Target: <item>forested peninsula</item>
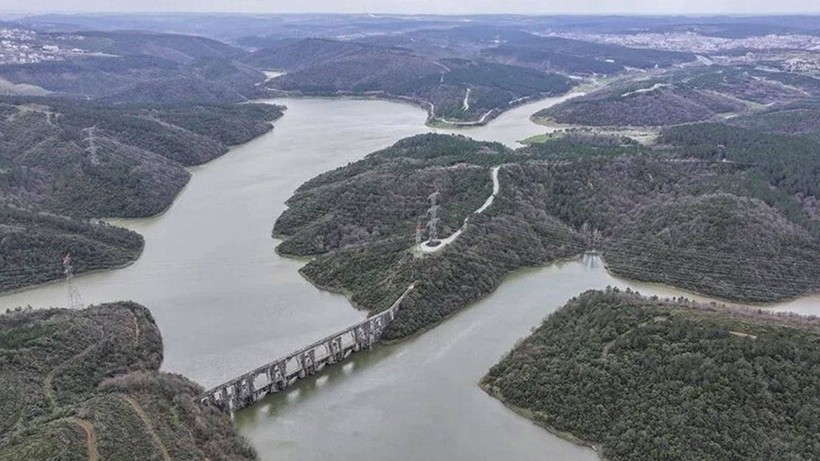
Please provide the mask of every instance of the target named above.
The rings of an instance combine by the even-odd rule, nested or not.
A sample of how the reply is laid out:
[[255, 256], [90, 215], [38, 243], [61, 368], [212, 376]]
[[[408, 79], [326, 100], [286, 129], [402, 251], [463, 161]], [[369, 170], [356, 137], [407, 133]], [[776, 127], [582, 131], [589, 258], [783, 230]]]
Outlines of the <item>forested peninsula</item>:
[[272, 122], [282, 115], [283, 107], [247, 102], [261, 95], [258, 85], [266, 79], [264, 73], [239, 62], [246, 51], [205, 37], [134, 31], [80, 31], [69, 34], [43, 32], [37, 39], [65, 49], [80, 49], [84, 52], [67, 53], [58, 60], [0, 65], [0, 133], [0, 292], [18, 289], [64, 277], [61, 261], [66, 254], [71, 254], [75, 273], [120, 267], [137, 259], [144, 242], [138, 234], [97, 222], [99, 218], [153, 216], [166, 210], [191, 177], [186, 167], [203, 164], [227, 152], [230, 146], [244, 143], [272, 129]]
[[[705, 66], [672, 69], [662, 73], [644, 78], [618, 80], [591, 93], [562, 103], [538, 112], [533, 116], [537, 120], [591, 126], [624, 127], [665, 126], [711, 120], [724, 121], [740, 115], [751, 114], [770, 108], [800, 101], [804, 103], [820, 97], [820, 80], [809, 76], [779, 71], [764, 70], [751, 66]], [[769, 123], [760, 123], [765, 128]]]
[[282, 115], [282, 107], [263, 104], [180, 105], [171, 107], [152, 105], [112, 105], [64, 99], [7, 97], [0, 100], [0, 251], [0, 292], [24, 287], [63, 277], [62, 256], [73, 253], [76, 273], [122, 266], [139, 257], [144, 242], [138, 234], [88, 219], [106, 217], [145, 217], [160, 213], [168, 207], [191, 177], [185, 167], [204, 163], [227, 152], [229, 146], [248, 141], [270, 130], [273, 121]]
[[103, 460], [138, 461], [171, 459], [251, 461], [257, 459], [254, 449], [236, 431], [228, 416], [215, 409], [199, 405], [193, 398], [204, 390], [198, 385], [179, 375], [159, 372], [163, 352], [161, 335], [149, 311], [130, 301], [89, 307], [82, 310], [53, 309], [16, 311], [0, 315], [0, 411], [0, 461], [60, 459], [67, 461]]
[[554, 37], [541, 37], [525, 32], [479, 27], [464, 26], [445, 30], [421, 30], [384, 37], [347, 41], [317, 38], [276, 40], [250, 54], [244, 62], [256, 67], [282, 70], [287, 73], [264, 83], [262, 87], [273, 94], [324, 96], [354, 95], [398, 99], [413, 102], [428, 110], [428, 122], [435, 124], [474, 125], [483, 124], [515, 105], [540, 98], [565, 94], [578, 83], [567, 75], [586, 76], [623, 73], [628, 69], [664, 68], [694, 60], [694, 55], [680, 52], [637, 50], [620, 46], [598, 44]]
[[340, 96], [349, 95], [379, 97], [409, 101], [424, 107], [429, 113], [429, 121], [462, 124], [483, 124], [513, 105], [530, 99], [564, 94], [574, 86], [567, 76], [493, 62], [455, 58], [438, 59], [410, 52], [406, 49], [388, 48], [367, 44], [320, 39], [295, 40], [284, 40], [252, 54], [247, 60], [255, 66], [286, 70], [288, 73], [265, 83], [264, 87], [273, 94], [319, 96]]
[[596, 446], [601, 457], [609, 461], [670, 460], [807, 460], [820, 458], [820, 443], [816, 436], [820, 428], [820, 321], [792, 315], [772, 315], [759, 311], [693, 303], [684, 299], [666, 300], [642, 297], [635, 293], [608, 290], [587, 292], [568, 302], [516, 347], [481, 380], [481, 387], [524, 416], [571, 441]]
[[[586, 251], [600, 251], [611, 271], [628, 278], [664, 283], [719, 298], [748, 303], [765, 303], [820, 292], [820, 236], [815, 213], [800, 197], [813, 196], [814, 169], [784, 169], [780, 158], [766, 155], [765, 145], [748, 144], [744, 136], [722, 136], [723, 147], [695, 148], [682, 130], [667, 133], [663, 146], [650, 148], [631, 143], [582, 143], [562, 139], [514, 151], [499, 144], [474, 141], [464, 137], [428, 134], [405, 139], [360, 161], [316, 177], [299, 188], [274, 226], [274, 235], [284, 239], [277, 249], [281, 254], [314, 257], [301, 272], [318, 286], [347, 294], [353, 303], [373, 313], [388, 307], [411, 282], [416, 284], [386, 336], [399, 338], [435, 324], [492, 291], [512, 271], [574, 257]], [[415, 249], [416, 225], [426, 222], [427, 196], [439, 191], [439, 233], [442, 238], [454, 233], [470, 215], [469, 223], [455, 241], [439, 252], [423, 254]], [[499, 165], [500, 190], [491, 206], [480, 214], [472, 214], [492, 193], [491, 169]], [[794, 151], [795, 160], [816, 166], [817, 149]]]

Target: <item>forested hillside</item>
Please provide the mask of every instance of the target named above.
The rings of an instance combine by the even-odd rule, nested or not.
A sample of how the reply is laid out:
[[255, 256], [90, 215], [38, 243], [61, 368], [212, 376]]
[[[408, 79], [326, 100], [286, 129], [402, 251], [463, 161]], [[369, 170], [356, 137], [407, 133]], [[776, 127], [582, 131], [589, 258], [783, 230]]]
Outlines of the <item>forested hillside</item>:
[[460, 57], [498, 62], [545, 71], [564, 73], [578, 76], [611, 75], [631, 69], [652, 69], [668, 67], [694, 61], [696, 55], [688, 53], [649, 49], [636, 49], [617, 45], [596, 43], [565, 38], [539, 36], [512, 25], [474, 24], [408, 31], [400, 34], [380, 35], [361, 39], [357, 42], [408, 49], [418, 54], [439, 58]]
[[[591, 250], [601, 251], [611, 271], [629, 278], [666, 283], [713, 296], [745, 302], [768, 302], [820, 291], [820, 235], [815, 231], [818, 219], [805, 209], [792, 189], [768, 176], [765, 165], [685, 157], [685, 150], [579, 144], [565, 140], [516, 151], [463, 138], [437, 135], [423, 135], [403, 140], [392, 147], [307, 182], [288, 202], [289, 208], [276, 222], [274, 234], [286, 238], [277, 250], [285, 254], [318, 256], [301, 271], [316, 284], [348, 295], [354, 303], [374, 312], [386, 308], [413, 281], [416, 285], [387, 334], [393, 337], [404, 336], [439, 321], [491, 291], [513, 270], [552, 262]], [[434, 190], [440, 191], [440, 236], [448, 237], [491, 192], [490, 167], [500, 164], [500, 193], [485, 213], [470, 216], [470, 224], [455, 242], [438, 253], [424, 256], [413, 250], [416, 223], [426, 224], [427, 196]]]
[[[820, 141], [808, 137], [771, 134], [756, 130], [741, 128], [720, 124], [694, 124], [665, 129], [660, 139], [661, 143], [681, 148], [680, 154], [711, 161], [734, 162], [754, 166], [756, 171], [765, 176], [766, 182], [798, 200], [803, 212], [817, 220], [820, 214], [815, 198], [820, 197]], [[767, 193], [760, 191], [768, 197], [767, 202], [773, 204], [777, 201], [781, 202], [781, 207], [787, 207], [774, 190]], [[742, 183], [726, 184], [734, 188], [755, 187]], [[795, 210], [790, 213], [796, 217], [801, 213]], [[819, 233], [820, 228], [814, 227]]]
[[661, 50], [637, 49], [614, 45], [594, 43], [557, 37], [543, 37], [527, 35], [482, 50], [482, 54], [485, 58], [546, 71], [561, 72], [576, 75], [610, 75], [625, 71], [630, 68], [645, 69], [663, 68], [696, 60], [694, 54]]
[[803, 99], [785, 104], [776, 104], [771, 107], [761, 111], [743, 116], [735, 117], [726, 122], [731, 125], [752, 129], [758, 132], [767, 132], [780, 134], [808, 136], [820, 142], [820, 99]]
[[248, 62], [256, 66], [289, 71], [286, 75], [274, 79], [265, 85], [271, 91], [312, 95], [329, 95], [352, 94], [402, 98], [421, 104], [429, 110], [431, 118], [459, 122], [483, 122], [521, 101], [538, 97], [559, 95], [568, 91], [573, 85], [566, 77], [525, 68], [483, 61], [458, 58], [435, 59], [402, 49], [321, 39], [307, 39], [298, 41], [286, 40], [251, 54]]
[[246, 141], [269, 130], [271, 121], [281, 115], [281, 107], [260, 105], [218, 106], [195, 105], [172, 108], [144, 106], [106, 106], [62, 100], [9, 100], [1, 105], [0, 129], [5, 134], [0, 141], [0, 189], [5, 201], [26, 205], [33, 204], [46, 210], [77, 217], [123, 216], [128, 217], [148, 216], [164, 210], [190, 177], [183, 167], [203, 163], [227, 152], [227, 145]]
[[84, 53], [67, 56], [64, 60], [33, 63], [0, 65], [0, 78], [16, 84], [31, 84], [62, 96], [118, 103], [149, 103], [170, 105], [184, 103], [221, 103], [240, 102], [256, 95], [258, 83], [264, 80], [264, 73], [238, 62], [245, 52], [213, 40], [191, 36], [142, 32], [77, 32], [69, 34], [53, 34], [45, 36], [58, 46], [81, 49]]
[[761, 110], [763, 105], [784, 104], [805, 100], [807, 96], [820, 97], [820, 80], [811, 77], [781, 72], [762, 71], [753, 67], [739, 66], [730, 67], [710, 66], [675, 70], [661, 76], [639, 81], [617, 82], [585, 96], [573, 99], [539, 112], [534, 116], [561, 123], [597, 126], [649, 126], [672, 125], [713, 119], [720, 114], [731, 116]]
[[820, 358], [820, 323], [815, 319], [768, 315], [749, 310], [645, 298], [633, 293], [589, 291], [574, 299], [550, 317], [482, 379], [482, 387], [533, 421], [571, 440], [596, 445], [602, 458], [612, 461], [669, 460], [715, 460], [740, 459], [766, 461], [774, 459], [810, 460], [820, 458], [820, 443], [815, 436], [820, 429], [820, 374], [817, 369]]
[[71, 218], [0, 204], [0, 292], [11, 290], [59, 279], [64, 277], [62, 258], [69, 253], [75, 266], [75, 271], [79, 273], [116, 267], [128, 264], [137, 258], [142, 251], [143, 240], [140, 235], [125, 229], [99, 224], [93, 224]]
[[158, 372], [163, 354], [160, 333], [149, 311], [138, 304], [122, 302], [97, 306], [78, 311], [55, 309], [15, 312], [0, 315], [0, 383], [5, 391], [0, 396], [0, 460], [96, 460], [140, 461], [165, 459], [208, 460], [255, 460], [256, 456], [251, 446], [237, 434], [228, 416], [213, 409], [198, 405], [193, 398], [204, 389], [181, 376]]
[[183, 64], [191, 63], [201, 59], [218, 58], [229, 58], [239, 56], [243, 54], [242, 50], [218, 41], [199, 36], [129, 30], [119, 31], [86, 31], [67, 33], [49, 33], [42, 35], [46, 39], [64, 47], [81, 49], [88, 53], [98, 53], [117, 56], [133, 55], [152, 56]]
[[230, 145], [247, 141], [271, 129], [271, 122], [282, 114], [282, 107], [256, 104], [231, 105], [153, 106], [113, 106], [68, 100], [8, 98], [0, 102], [0, 217], [0, 292], [62, 277], [61, 258], [67, 253], [73, 253], [77, 273], [120, 266], [136, 259], [142, 248], [142, 238], [133, 233], [103, 225], [88, 223], [79, 219], [102, 217], [142, 217], [157, 214], [169, 206], [191, 175], [183, 167], [203, 163], [225, 153]]

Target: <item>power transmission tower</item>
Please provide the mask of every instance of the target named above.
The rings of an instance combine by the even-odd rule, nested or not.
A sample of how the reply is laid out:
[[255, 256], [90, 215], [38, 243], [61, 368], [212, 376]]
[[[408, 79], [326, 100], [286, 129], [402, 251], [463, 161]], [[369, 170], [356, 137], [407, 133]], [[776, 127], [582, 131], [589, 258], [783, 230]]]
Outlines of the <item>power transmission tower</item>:
[[73, 267], [70, 253], [66, 253], [63, 258], [62, 262], [64, 269], [64, 273], [66, 277], [66, 282], [69, 300], [69, 304], [72, 309], [82, 309], [84, 306], [81, 296], [73, 281], [74, 277]]
[[429, 239], [428, 244], [435, 245], [439, 243], [438, 236], [438, 231], [437, 227], [439, 222], [437, 215], [439, 208], [438, 201], [439, 195], [439, 191], [437, 190], [428, 197], [428, 202], [431, 204], [426, 215], [430, 218], [426, 227], [428, 231]]
[[86, 149], [89, 153], [89, 160], [92, 165], [97, 166], [100, 164], [98, 153], [98, 147], [96, 144], [95, 133], [96, 135], [96, 126], [92, 126], [83, 130], [87, 135], [88, 148]]

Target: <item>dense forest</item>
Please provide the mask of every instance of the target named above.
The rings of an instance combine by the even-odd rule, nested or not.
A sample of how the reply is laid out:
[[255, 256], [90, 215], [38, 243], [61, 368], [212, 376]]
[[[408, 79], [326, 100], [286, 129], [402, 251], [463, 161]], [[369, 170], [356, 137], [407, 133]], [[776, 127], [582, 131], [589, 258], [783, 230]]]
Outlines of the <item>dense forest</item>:
[[721, 114], [728, 117], [761, 109], [763, 105], [783, 105], [804, 100], [808, 97], [820, 97], [820, 80], [811, 77], [781, 72], [764, 71], [746, 66], [708, 66], [672, 70], [662, 75], [639, 81], [618, 81], [590, 94], [570, 100], [537, 113], [534, 117], [562, 123], [595, 126], [662, 126], [709, 120]]
[[[767, 133], [756, 130], [720, 124], [694, 124], [667, 128], [662, 133], [660, 140], [662, 144], [678, 147], [682, 155], [712, 161], [731, 162], [753, 166], [758, 171], [765, 176], [767, 181], [776, 188], [796, 197], [803, 202], [803, 210], [816, 219], [820, 212], [812, 198], [820, 197], [820, 141], [804, 136], [791, 136]], [[737, 183], [734, 187], [744, 187]]]
[[803, 99], [784, 104], [776, 104], [764, 110], [744, 116], [735, 117], [726, 121], [730, 125], [753, 129], [759, 131], [781, 134], [807, 136], [820, 141], [820, 99]]
[[38, 206], [45, 210], [77, 217], [121, 216], [128, 217], [148, 216], [164, 210], [190, 177], [183, 167], [203, 163], [226, 152], [227, 145], [246, 141], [271, 129], [271, 122], [282, 114], [282, 107], [253, 104], [230, 106], [193, 105], [168, 108], [161, 106], [102, 106], [92, 103], [35, 99], [0, 102], [0, 130], [4, 135], [0, 141], [0, 192], [6, 202]]
[[142, 217], [157, 214], [168, 207], [191, 175], [183, 167], [203, 163], [225, 153], [229, 146], [247, 141], [271, 129], [271, 122], [282, 114], [282, 107], [259, 104], [225, 105], [181, 105], [174, 107], [147, 105], [112, 105], [53, 98], [5, 98], [0, 101], [0, 247], [0, 292], [62, 277], [61, 256], [69, 252], [73, 253], [77, 273], [123, 265], [135, 259], [142, 249], [142, 239], [136, 234], [101, 224], [93, 224], [81, 220], [99, 217]]
[[475, 23], [451, 27], [423, 28], [402, 33], [361, 38], [356, 42], [408, 49], [418, 54], [437, 58], [458, 57], [511, 64], [518, 66], [579, 76], [612, 75], [631, 69], [651, 69], [668, 67], [694, 61], [695, 54], [671, 51], [647, 49], [636, 49], [618, 45], [597, 43], [553, 36], [549, 37], [536, 35], [514, 26], [497, 26]]
[[141, 236], [129, 230], [103, 224], [94, 224], [66, 217], [8, 206], [0, 205], [0, 292], [11, 290], [59, 279], [64, 277], [62, 259], [66, 254], [70, 254], [77, 273], [111, 268], [125, 265], [135, 260], [143, 249], [143, 240]]
[[59, 61], [48, 61], [36, 63], [0, 65], [0, 77], [11, 82], [35, 85], [56, 95], [115, 103], [147, 103], [171, 105], [189, 103], [206, 103], [211, 104], [240, 102], [257, 95], [257, 84], [264, 80], [264, 73], [238, 62], [244, 51], [213, 40], [192, 36], [138, 32], [76, 32], [71, 34], [55, 34], [47, 35], [51, 42], [66, 48], [80, 47], [84, 52]]
[[601, 456], [609, 461], [672, 460], [811, 460], [820, 458], [820, 442], [815, 435], [820, 431], [820, 324], [816, 319], [770, 315], [756, 311], [697, 304], [682, 300], [666, 301], [610, 290], [587, 292], [572, 300], [551, 316], [486, 375], [481, 382], [483, 388], [535, 422], [572, 440], [596, 445]]
[[197, 404], [193, 398], [204, 389], [181, 376], [158, 372], [163, 354], [160, 333], [149, 311], [138, 304], [122, 302], [97, 306], [78, 311], [56, 309], [10, 312], [0, 316], [0, 382], [4, 390], [0, 396], [0, 461], [55, 459], [77, 461], [92, 459], [135, 461], [170, 459], [203, 460], [257, 460], [253, 449], [235, 430], [227, 415]]
[[558, 37], [542, 37], [529, 34], [496, 46], [483, 49], [481, 54], [486, 58], [546, 71], [560, 72], [575, 75], [610, 75], [622, 72], [630, 68], [637, 69], [649, 69], [664, 68], [683, 63], [694, 61], [696, 57], [690, 53], [645, 49], [635, 49], [616, 45], [595, 43]]
[[479, 121], [487, 114], [495, 115], [520, 101], [543, 96], [564, 94], [572, 87], [571, 81], [561, 75], [497, 63], [457, 58], [442, 58], [438, 60], [402, 49], [319, 39], [285, 40], [253, 53], [248, 60], [256, 66], [287, 70], [287, 74], [268, 82], [265, 86], [271, 91], [315, 95], [362, 94], [408, 99], [429, 108], [431, 118], [462, 122]]
[[617, 74], [631, 68], [661, 68], [694, 60], [692, 54], [662, 51], [640, 50], [553, 37], [539, 37], [522, 31], [474, 26], [465, 26], [445, 29], [420, 30], [384, 37], [347, 41], [313, 38], [275, 41], [251, 54], [244, 62], [259, 68], [284, 70], [289, 73], [266, 83], [265, 87], [275, 92], [315, 95], [361, 94], [403, 98], [428, 107], [431, 118], [457, 122], [483, 122], [521, 101], [565, 93], [574, 85], [564, 75]]
[[[373, 312], [386, 308], [412, 281], [417, 283], [387, 334], [395, 338], [436, 323], [494, 289], [507, 274], [519, 268], [545, 264], [593, 250], [601, 252], [610, 270], [627, 278], [666, 283], [712, 296], [744, 302], [769, 302], [820, 291], [820, 234], [816, 233], [817, 217], [805, 208], [789, 181], [777, 183], [764, 164], [687, 156], [684, 146], [649, 148], [631, 144], [589, 144], [560, 139], [516, 151], [462, 137], [423, 135], [409, 138], [347, 166], [318, 176], [298, 189], [274, 227], [274, 234], [285, 239], [277, 249], [283, 254], [316, 256], [301, 272], [317, 285], [347, 294], [353, 303]], [[448, 236], [490, 195], [492, 165], [502, 165], [499, 175], [501, 189], [492, 206], [480, 215], [472, 215], [464, 233], [449, 247], [430, 256], [413, 251], [416, 224], [426, 224], [427, 195], [439, 190], [439, 235]]]

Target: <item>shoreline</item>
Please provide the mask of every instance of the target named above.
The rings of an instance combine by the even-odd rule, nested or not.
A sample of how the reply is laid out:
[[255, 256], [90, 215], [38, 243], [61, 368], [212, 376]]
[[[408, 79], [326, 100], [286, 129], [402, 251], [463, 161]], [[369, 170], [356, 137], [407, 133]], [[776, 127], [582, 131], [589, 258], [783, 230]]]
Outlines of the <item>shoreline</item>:
[[[701, 303], [714, 303], [735, 308], [740, 308], [750, 311], [758, 309], [773, 313], [777, 305], [804, 298], [814, 296], [818, 293], [809, 293], [793, 298], [785, 299], [763, 304], [754, 304], [728, 300], [696, 292], [675, 286], [658, 282], [652, 282], [628, 277], [611, 270], [602, 253], [593, 250], [579, 253], [575, 255], [532, 266], [522, 266], [504, 274], [500, 281], [487, 292], [483, 293], [456, 310], [445, 316], [438, 322], [422, 327], [410, 334], [399, 338], [383, 340], [380, 342], [387, 345], [399, 343], [415, 338], [427, 332], [449, 320], [456, 315], [473, 307], [478, 303], [496, 292], [500, 286], [510, 278], [524, 272], [543, 269], [552, 266], [579, 260], [586, 255], [591, 255], [599, 257], [607, 274], [620, 281], [638, 283], [652, 287], [682, 292], [688, 300]], [[299, 269], [299, 274], [315, 288], [330, 293], [343, 296], [355, 310], [365, 312], [368, 317], [379, 313], [381, 311], [373, 311], [354, 302], [351, 297], [351, 293], [345, 290], [319, 284], [308, 277]], [[280, 257], [301, 261], [306, 259], [306, 263], [320, 255], [301, 257], [280, 253], [277, 248], [276, 252]], [[818, 315], [809, 315], [792, 312], [791, 314], [807, 318], [818, 317]], [[673, 296], [659, 296], [660, 299], [672, 300]], [[405, 250], [413, 252], [413, 246]], [[637, 288], [636, 292], [641, 293]]]
[[[95, 269], [75, 274], [75, 279], [84, 277], [100, 273], [124, 269], [131, 266], [137, 262], [143, 254], [146, 245], [144, 237], [143, 239], [141, 247], [135, 258], [132, 260], [123, 264], [106, 268]], [[0, 292], [0, 297], [8, 296], [26, 292], [26, 291], [38, 289], [65, 282], [65, 278], [61, 278], [22, 287]], [[18, 307], [25, 307], [23, 306], [15, 306]], [[60, 307], [58, 306], [50, 306], [53, 307]], [[86, 308], [90, 306], [83, 306]]]
[[606, 456], [602, 453], [601, 446], [583, 439], [570, 432], [562, 431], [540, 421], [536, 417], [537, 413], [515, 405], [506, 400], [499, 390], [486, 380], [486, 375], [478, 381], [477, 386], [491, 397], [499, 401], [506, 408], [555, 436], [580, 447], [588, 448], [595, 452], [595, 453], [601, 461], [609, 461]]
[[[142, 244], [135, 258], [123, 264], [106, 268], [101, 268], [74, 274], [79, 278], [103, 272], [114, 271], [126, 268], [137, 262], [142, 256], [147, 243], [144, 236], [128, 225], [130, 221], [138, 221], [159, 219], [171, 210], [185, 190], [190, 186], [195, 170], [206, 166], [212, 162], [227, 155], [236, 149], [272, 132], [275, 128], [274, 123], [284, 116], [284, 109], [281, 115], [268, 122], [269, 129], [246, 141], [236, 144], [226, 145], [227, 149], [219, 155], [199, 164], [182, 167], [189, 175], [184, 185], [177, 190], [168, 204], [156, 213], [144, 216], [126, 217], [110, 217], [87, 218], [88, 221], [96, 220], [111, 226], [129, 230], [138, 234], [142, 240]], [[62, 282], [65, 279], [55, 279], [31, 285], [27, 285], [6, 291], [0, 291], [0, 297], [17, 294]], [[268, 102], [259, 101], [255, 103], [274, 105]]]
[[435, 116], [433, 103], [412, 97], [396, 95], [380, 91], [376, 92], [367, 92], [337, 91], [331, 94], [307, 94], [301, 91], [272, 90], [272, 95], [250, 101], [261, 101], [293, 98], [294, 99], [328, 99], [379, 100], [406, 103], [426, 111], [427, 115], [424, 125], [429, 128], [450, 129], [471, 128], [485, 126], [506, 112], [527, 104], [536, 103], [550, 98], [575, 97], [585, 94], [574, 92], [575, 88], [571, 88], [568, 92], [556, 95], [542, 93], [529, 98], [512, 101], [507, 108], [494, 108], [484, 114], [480, 119], [471, 121], [451, 121]]
[[[802, 299], [820, 295], [820, 291], [810, 291], [794, 296], [788, 297], [766, 302], [745, 302], [699, 292], [689, 289], [666, 283], [645, 280], [613, 270], [601, 253], [594, 252], [600, 256], [604, 264], [604, 268], [606, 272], [614, 277], [625, 281], [643, 284], [658, 288], [673, 289], [686, 295], [696, 298], [701, 298], [703, 300], [693, 299], [695, 301], [708, 303], [712, 302], [729, 306], [745, 308], [750, 310], [755, 309], [760, 309], [769, 310], [776, 309], [778, 305], [788, 303]], [[809, 317], [815, 317], [820, 315], [820, 310], [817, 315], [811, 315], [797, 314]]]
[[[807, 293], [790, 298], [763, 303], [744, 303], [712, 296], [658, 282], [645, 281], [613, 271], [600, 253], [592, 252], [601, 256], [605, 269], [611, 276], [626, 281], [631, 281], [663, 287], [683, 292], [689, 295], [721, 303], [752, 308], [772, 309], [783, 303], [815, 295], [817, 293]], [[519, 267], [507, 273], [489, 292], [481, 294], [462, 307], [443, 318], [440, 322], [424, 327], [410, 335], [390, 341], [395, 342], [410, 338], [427, 331], [440, 324], [459, 312], [470, 307], [496, 291], [499, 286], [509, 277], [522, 271], [546, 267], [582, 257], [585, 252], [569, 257], [547, 262], [533, 266]], [[300, 275], [319, 290], [343, 296], [354, 309], [365, 312], [369, 315], [374, 314], [370, 310], [352, 301], [350, 294], [344, 290], [317, 284], [299, 270]], [[164, 215], [172, 208], [191, 181], [189, 180], [183, 188], [175, 195], [174, 199], [162, 212], [149, 216], [137, 218], [105, 218], [101, 220], [123, 220], [115, 225], [132, 230], [126, 221], [133, 220], [158, 219]], [[364, 95], [314, 96], [299, 94], [290, 97], [298, 99], [330, 99], [391, 100], [388, 95]], [[229, 146], [226, 152], [206, 162], [186, 169], [193, 175], [196, 169], [203, 168], [215, 160], [224, 157], [235, 149], [254, 141], [275, 129], [274, 122], [282, 118], [282, 115], [270, 122], [271, 128], [263, 133], [242, 143]], [[143, 246], [136, 258], [128, 263], [114, 267], [94, 270], [78, 274], [79, 277], [105, 271], [112, 271], [128, 267], [140, 259], [146, 242], [143, 242]], [[2, 296], [26, 291], [47, 285], [59, 283], [59, 278], [44, 283], [22, 287], [0, 294]], [[317, 256], [293, 256], [279, 252], [279, 244], [274, 244], [274, 252], [279, 256], [306, 263]], [[248, 100], [249, 103], [276, 104], [270, 100], [275, 98]], [[399, 97], [392, 100], [417, 105], [416, 103], [408, 98]], [[280, 240], [288, 236], [271, 234], [272, 239]], [[527, 100], [520, 104], [534, 103], [539, 101]], [[571, 92], [561, 96], [573, 97]]]
[[561, 431], [538, 420], [537, 413], [517, 406], [507, 401], [499, 391], [490, 383], [486, 379], [486, 375], [478, 381], [477, 386], [489, 396], [497, 400], [506, 408], [529, 421], [533, 424], [544, 429], [551, 434], [561, 439], [578, 446], [591, 449], [601, 461], [608, 461], [602, 451], [602, 446], [593, 443], [580, 438], [569, 432]]

